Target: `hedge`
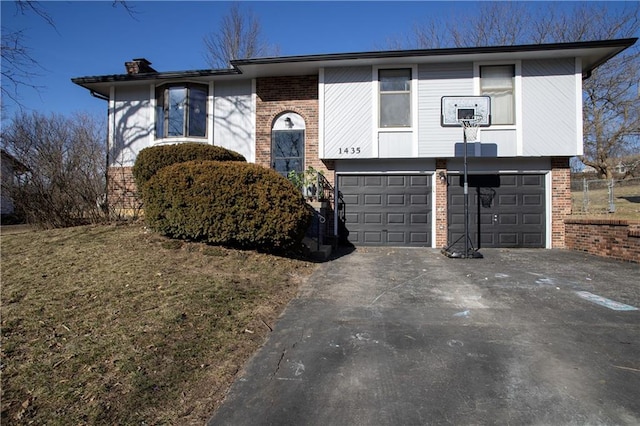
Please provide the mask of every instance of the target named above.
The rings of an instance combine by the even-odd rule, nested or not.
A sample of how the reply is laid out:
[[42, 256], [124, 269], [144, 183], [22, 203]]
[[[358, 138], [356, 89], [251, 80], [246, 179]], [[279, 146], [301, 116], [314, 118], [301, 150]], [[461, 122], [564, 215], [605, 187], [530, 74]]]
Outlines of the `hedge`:
[[253, 164], [235, 162], [194, 161], [172, 165], [159, 170], [147, 183], [144, 194], [145, 218], [152, 229], [170, 237], [243, 248], [264, 249], [270, 251], [284, 251], [295, 247], [300, 243], [311, 220], [311, 213], [300, 192], [284, 177], [272, 170]]
[[227, 161], [237, 161], [246, 162], [245, 157], [236, 152], [217, 146], [199, 143], [179, 143], [170, 145], [160, 145], [146, 148], [140, 151], [137, 157], [132, 171], [136, 184], [139, 189], [143, 188], [145, 183], [159, 170], [167, 166], [178, 163], [196, 160]]

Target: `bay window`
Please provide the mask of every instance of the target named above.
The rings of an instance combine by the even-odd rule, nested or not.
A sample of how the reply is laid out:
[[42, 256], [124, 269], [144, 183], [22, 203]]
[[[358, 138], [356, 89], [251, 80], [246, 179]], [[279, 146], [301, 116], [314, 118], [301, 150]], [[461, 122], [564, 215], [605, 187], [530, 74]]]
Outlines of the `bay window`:
[[202, 138], [206, 137], [207, 119], [207, 101], [208, 89], [207, 85], [189, 84], [162, 86], [156, 89], [156, 139], [179, 137], [195, 137]]

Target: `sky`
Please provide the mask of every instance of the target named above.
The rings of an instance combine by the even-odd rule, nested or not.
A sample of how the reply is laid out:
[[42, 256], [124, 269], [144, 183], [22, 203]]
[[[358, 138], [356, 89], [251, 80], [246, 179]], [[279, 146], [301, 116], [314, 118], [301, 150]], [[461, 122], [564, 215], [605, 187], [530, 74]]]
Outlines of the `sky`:
[[[206, 68], [203, 39], [206, 34], [217, 31], [222, 17], [228, 12], [231, 3], [222, 1], [128, 1], [135, 10], [133, 17], [121, 7], [114, 7], [112, 1], [40, 1], [41, 6], [55, 23], [55, 29], [35, 13], [19, 14], [13, 0], [1, 0], [2, 30], [22, 30], [31, 56], [39, 63], [38, 76], [31, 81], [39, 90], [24, 87], [20, 89], [21, 103], [26, 111], [69, 114], [76, 112], [88, 112], [92, 114], [106, 114], [106, 102], [92, 97], [87, 90], [72, 83], [70, 78], [125, 73], [124, 62], [141, 57], [148, 59], [157, 71], [180, 71]], [[438, 2], [434, 1], [358, 1], [352, 2], [330, 1], [241, 1], [241, 7], [251, 10], [260, 21], [264, 40], [279, 47], [280, 56], [384, 50], [389, 47], [387, 40], [408, 35], [414, 26], [435, 17], [444, 22], [455, 21], [457, 15], [477, 8], [477, 2], [467, 1]], [[3, 99], [2, 123], [13, 116], [19, 108], [14, 104]], [[623, 6], [625, 2], [605, 2], [612, 7]], [[560, 7], [571, 6], [570, 2], [559, 2]]]

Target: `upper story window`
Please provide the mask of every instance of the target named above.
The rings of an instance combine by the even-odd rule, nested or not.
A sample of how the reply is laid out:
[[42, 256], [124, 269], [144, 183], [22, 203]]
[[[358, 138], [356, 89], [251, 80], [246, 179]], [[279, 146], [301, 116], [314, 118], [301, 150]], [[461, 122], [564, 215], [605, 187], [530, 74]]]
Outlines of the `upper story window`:
[[176, 137], [206, 137], [207, 119], [207, 101], [208, 89], [207, 85], [189, 84], [162, 86], [156, 89], [156, 139]]
[[510, 125], [515, 124], [515, 101], [514, 97], [515, 65], [501, 65], [495, 66], [480, 66], [480, 89], [482, 95], [487, 95], [491, 97], [491, 109], [492, 125]]
[[411, 68], [405, 69], [379, 69], [379, 125], [381, 128], [392, 127], [411, 127]]

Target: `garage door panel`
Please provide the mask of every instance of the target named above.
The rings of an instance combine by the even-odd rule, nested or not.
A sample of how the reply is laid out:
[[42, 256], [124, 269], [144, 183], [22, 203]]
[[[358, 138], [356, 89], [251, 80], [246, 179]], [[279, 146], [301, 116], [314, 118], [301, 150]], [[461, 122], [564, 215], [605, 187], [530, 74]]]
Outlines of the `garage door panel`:
[[388, 176], [387, 183], [389, 187], [398, 186], [402, 186], [402, 187], [406, 186], [406, 180], [405, 176]]
[[[472, 243], [476, 248], [489, 247], [545, 247], [545, 180], [543, 175], [509, 174], [511, 175], [469, 175], [469, 213], [470, 235]], [[448, 208], [449, 241], [450, 245], [464, 234], [464, 198], [462, 182], [462, 176], [449, 175]], [[489, 198], [481, 196], [492, 192], [494, 196]], [[464, 239], [460, 240], [464, 245]]]
[[[403, 245], [430, 246], [431, 236], [431, 177], [426, 175], [345, 175], [338, 177], [338, 186], [345, 202], [346, 227], [349, 232], [348, 240], [355, 244], [370, 245]], [[351, 184], [345, 186], [344, 182]]]
[[365, 176], [364, 177], [364, 185], [367, 187], [382, 187], [383, 183], [382, 180], [382, 176], [373, 176], [367, 175]]
[[363, 198], [364, 200], [364, 205], [369, 206], [381, 206], [382, 204], [382, 198], [383, 198], [381, 194], [365, 194]]

